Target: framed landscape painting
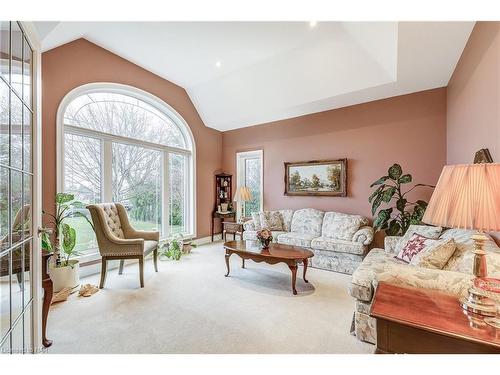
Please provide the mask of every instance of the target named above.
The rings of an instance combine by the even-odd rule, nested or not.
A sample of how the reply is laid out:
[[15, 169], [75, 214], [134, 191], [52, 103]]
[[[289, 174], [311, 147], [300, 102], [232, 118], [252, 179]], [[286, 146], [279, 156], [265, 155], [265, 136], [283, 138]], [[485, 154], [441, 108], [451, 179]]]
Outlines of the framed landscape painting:
[[308, 195], [317, 196], [340, 196], [345, 197], [347, 194], [347, 159], [338, 159], [336, 160], [326, 160], [299, 162], [285, 162], [285, 195], [292, 196], [304, 196]]

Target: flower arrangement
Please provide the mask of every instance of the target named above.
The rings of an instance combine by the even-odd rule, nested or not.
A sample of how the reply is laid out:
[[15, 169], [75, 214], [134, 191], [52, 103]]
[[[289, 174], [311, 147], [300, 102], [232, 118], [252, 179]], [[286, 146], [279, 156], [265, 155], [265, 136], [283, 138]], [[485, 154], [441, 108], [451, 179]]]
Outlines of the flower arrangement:
[[257, 239], [263, 248], [268, 248], [273, 238], [272, 234], [270, 230], [265, 228], [257, 232]]

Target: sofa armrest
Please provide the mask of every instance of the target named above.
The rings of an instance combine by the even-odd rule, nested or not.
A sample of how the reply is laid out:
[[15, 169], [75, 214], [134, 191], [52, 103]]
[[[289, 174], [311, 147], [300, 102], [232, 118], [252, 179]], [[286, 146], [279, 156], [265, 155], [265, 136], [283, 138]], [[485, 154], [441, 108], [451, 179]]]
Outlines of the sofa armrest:
[[458, 272], [403, 265], [398, 264], [388, 268], [383, 272], [377, 275], [373, 283], [375, 290], [379, 282], [383, 281], [395, 285], [405, 287], [413, 287], [439, 291], [458, 296], [466, 295], [468, 289], [472, 283], [472, 275]]
[[386, 253], [396, 255], [395, 252], [395, 248], [401, 238], [400, 236], [386, 236], [384, 240], [384, 249]]
[[245, 222], [244, 222], [243, 226], [245, 231], [252, 231], [256, 230], [255, 227], [254, 221], [253, 220], [249, 220]]
[[359, 242], [363, 244], [364, 245], [368, 245], [373, 241], [374, 233], [374, 229], [370, 226], [362, 226], [353, 236], [353, 242]]

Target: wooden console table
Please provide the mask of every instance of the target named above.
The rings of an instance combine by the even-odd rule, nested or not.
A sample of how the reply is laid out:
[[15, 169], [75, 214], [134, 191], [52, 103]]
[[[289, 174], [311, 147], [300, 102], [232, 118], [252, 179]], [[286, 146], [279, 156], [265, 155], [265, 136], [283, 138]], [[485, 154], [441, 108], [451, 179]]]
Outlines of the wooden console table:
[[381, 282], [377, 289], [371, 311], [371, 316], [377, 319], [377, 344], [376, 353], [452, 354], [481, 353], [500, 353], [500, 330], [485, 324], [480, 316], [467, 314], [459, 305], [458, 297], [440, 292], [416, 288], [404, 288]]

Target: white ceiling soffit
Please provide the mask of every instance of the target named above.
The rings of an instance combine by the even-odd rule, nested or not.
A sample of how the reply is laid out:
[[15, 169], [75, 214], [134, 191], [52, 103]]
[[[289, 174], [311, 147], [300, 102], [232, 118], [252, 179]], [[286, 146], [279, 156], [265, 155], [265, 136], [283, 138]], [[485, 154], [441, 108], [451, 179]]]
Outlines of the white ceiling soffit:
[[81, 37], [89, 40], [185, 88], [206, 125], [222, 131], [283, 119], [429, 89], [446, 86], [474, 26], [474, 22], [319, 22], [313, 27], [307, 22], [52, 22], [34, 22], [41, 36], [43, 49], [47, 50]]

